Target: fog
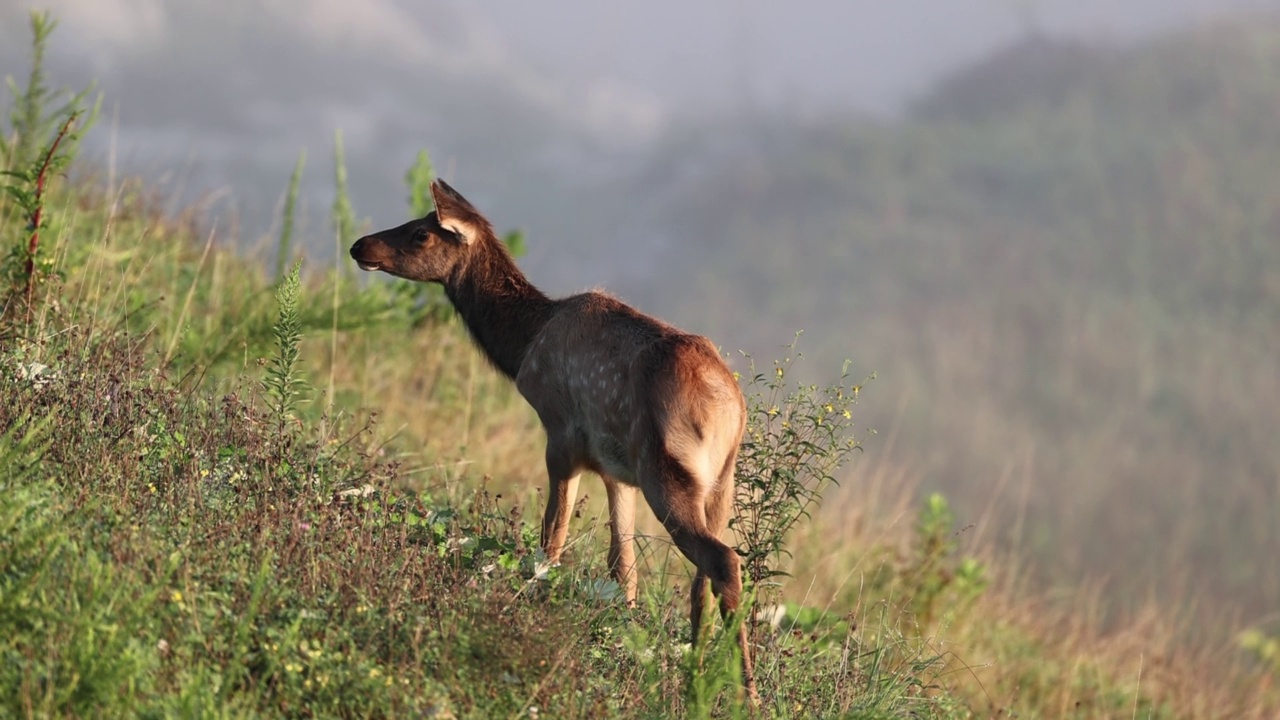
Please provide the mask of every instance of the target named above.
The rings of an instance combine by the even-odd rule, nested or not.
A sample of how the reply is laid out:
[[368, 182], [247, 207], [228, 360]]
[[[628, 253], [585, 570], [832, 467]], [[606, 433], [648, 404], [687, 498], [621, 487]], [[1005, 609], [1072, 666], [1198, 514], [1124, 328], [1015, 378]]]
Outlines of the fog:
[[[105, 98], [103, 121], [89, 141], [101, 162], [164, 182], [185, 201], [218, 190], [223, 212], [238, 219], [245, 240], [252, 242], [266, 233], [296, 154], [308, 149], [309, 244], [320, 253], [331, 248], [322, 213], [329, 201], [333, 132], [343, 130], [357, 211], [376, 225], [400, 219], [404, 207], [401, 176], [419, 149], [429, 149], [439, 169], [480, 202], [505, 226], [519, 226], [532, 233], [531, 271], [563, 290], [610, 280], [616, 269], [603, 257], [577, 269], [546, 257], [559, 242], [587, 259], [602, 245], [622, 245], [633, 254], [649, 220], [626, 216], [584, 229], [567, 217], [580, 187], [635, 171], [655, 143], [676, 128], [714, 118], [810, 118], [841, 114], [891, 116], [945, 73], [1029, 31], [1116, 41], [1234, 11], [1277, 6], [1276, 0], [1208, 0], [1044, 1], [1006, 0], [764, 3], [758, 0], [685, 3], [670, 0], [626, 5], [575, 0], [534, 4], [513, 0], [479, 3], [406, 0], [299, 0], [199, 2], [172, 0], [52, 0], [45, 4], [62, 22], [49, 50], [50, 75], [58, 85], [79, 88], [94, 80]], [[0, 65], [6, 75], [24, 78], [28, 66], [27, 2], [0, 1]]]
[[[48, 49], [49, 82], [77, 89], [93, 82], [104, 97], [102, 117], [85, 144], [91, 161], [108, 173], [144, 176], [176, 206], [203, 199], [225, 242], [268, 245], [294, 160], [307, 150], [301, 241], [321, 264], [352, 238], [335, 238], [326, 216], [333, 197], [333, 133], [343, 132], [353, 206], [366, 227], [397, 225], [408, 213], [403, 176], [419, 151], [428, 150], [437, 170], [503, 229], [526, 230], [529, 252], [520, 264], [552, 294], [601, 285], [650, 311], [767, 360], [801, 328], [823, 378], [850, 357], [857, 373], [876, 371], [861, 421], [891, 439], [868, 449], [921, 487], [956, 497], [960, 522], [979, 522], [983, 536], [1034, 553], [1058, 580], [1094, 571], [1134, 594], [1237, 602], [1256, 618], [1280, 604], [1280, 528], [1277, 358], [1280, 354], [1280, 216], [1274, 169], [1280, 166], [1280, 0], [926, 0], [766, 3], [761, 0], [641, 3], [401, 0], [49, 0], [61, 24]], [[23, 82], [29, 68], [28, 3], [0, 0], [0, 71]]]

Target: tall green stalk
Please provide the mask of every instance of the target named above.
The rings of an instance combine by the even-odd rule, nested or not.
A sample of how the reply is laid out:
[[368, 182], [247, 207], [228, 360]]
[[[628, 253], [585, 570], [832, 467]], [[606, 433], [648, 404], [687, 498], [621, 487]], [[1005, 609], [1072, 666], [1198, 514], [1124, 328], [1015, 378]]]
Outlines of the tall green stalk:
[[275, 276], [278, 282], [282, 279], [286, 268], [291, 259], [292, 253], [291, 243], [295, 224], [295, 216], [297, 199], [299, 194], [300, 183], [306, 160], [306, 151], [304, 147], [300, 152], [291, 176], [283, 208], [281, 234], [279, 240]]

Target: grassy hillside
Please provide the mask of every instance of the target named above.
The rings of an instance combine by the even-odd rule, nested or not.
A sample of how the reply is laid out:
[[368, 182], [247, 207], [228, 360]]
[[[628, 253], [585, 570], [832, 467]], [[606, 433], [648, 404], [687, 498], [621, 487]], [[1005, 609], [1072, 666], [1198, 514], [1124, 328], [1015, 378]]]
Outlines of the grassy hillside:
[[[532, 413], [471, 348], [462, 330], [413, 285], [358, 282], [349, 266], [268, 273], [269, 262], [234, 253], [235, 241], [200, 213], [165, 216], [149, 189], [134, 182], [113, 184], [73, 162], [75, 145], [51, 96], [27, 92], [3, 146], [9, 191], [0, 203], [0, 246], [6, 250], [0, 349], [0, 714], [17, 717], [672, 717], [744, 717], [730, 640], [718, 640], [701, 655], [688, 652], [684, 595], [689, 568], [659, 532], [644, 540], [639, 607], [621, 606], [607, 577], [598, 498], [583, 501], [565, 566], [547, 568], [535, 550], [542, 441]], [[792, 359], [740, 367], [753, 411], [742, 462], [736, 542], [752, 564], [761, 615], [752, 623], [764, 717], [1273, 717], [1280, 709], [1272, 667], [1232, 645], [1193, 651], [1174, 641], [1174, 617], [1155, 609], [1114, 633], [1098, 626], [1096, 595], [1081, 589], [1070, 613], [1025, 592], [1013, 566], [959, 547], [956, 517], [943, 496], [914, 500], [893, 463], [874, 453], [843, 470], [863, 435], [855, 400], [876, 391], [843, 381], [826, 388], [796, 385]], [[837, 476], [847, 484], [815, 521], [801, 515]], [[352, 227], [339, 184], [334, 220], [345, 237]]]
[[1194, 607], [1201, 617], [1272, 618], [1280, 602], [1280, 447], [1274, 440], [1280, 418], [1280, 186], [1280, 27], [1266, 21], [1208, 26], [1129, 47], [1093, 46], [1034, 36], [946, 79], [901, 122], [779, 124], [682, 143], [656, 161], [653, 176], [685, 178], [660, 212], [683, 238], [666, 260], [674, 287], [699, 287], [700, 314], [669, 292], [651, 299], [658, 310], [700, 318], [701, 325], [751, 348], [777, 344], [781, 328], [806, 328], [805, 347], [826, 363], [847, 356], [881, 376], [864, 412], [868, 422], [895, 437], [894, 457], [909, 475], [955, 499], [962, 518], [1054, 582], [1076, 583], [1081, 576], [1107, 577], [1111, 597], [1130, 603], [1152, 595], [1171, 606]]

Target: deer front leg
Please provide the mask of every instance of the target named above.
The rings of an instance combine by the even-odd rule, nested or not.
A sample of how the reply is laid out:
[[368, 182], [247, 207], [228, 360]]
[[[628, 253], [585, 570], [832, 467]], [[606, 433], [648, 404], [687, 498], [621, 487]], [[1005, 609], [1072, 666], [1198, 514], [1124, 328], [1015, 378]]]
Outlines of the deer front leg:
[[576, 495], [580, 472], [571, 462], [567, 453], [560, 452], [549, 444], [547, 450], [547, 465], [549, 480], [549, 491], [542, 525], [541, 544], [549, 562], [559, 563], [567, 536], [570, 518]]
[[636, 488], [626, 485], [605, 476], [604, 480], [608, 499], [610, 518], [610, 544], [608, 558], [611, 575], [624, 591], [628, 605], [634, 605], [637, 589], [634, 543], [635, 527], [635, 510]]

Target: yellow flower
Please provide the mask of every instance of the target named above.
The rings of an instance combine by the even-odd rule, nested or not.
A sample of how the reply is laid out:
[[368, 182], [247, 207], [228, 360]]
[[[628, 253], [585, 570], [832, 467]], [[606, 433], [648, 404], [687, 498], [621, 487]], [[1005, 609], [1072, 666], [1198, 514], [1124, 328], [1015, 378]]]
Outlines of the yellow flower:
[[170, 593], [170, 598], [172, 602], [180, 604], [183, 602], [183, 595], [180, 591], [176, 590], [172, 590]]
[[851, 419], [851, 412], [847, 409], [845, 409], [842, 414], [844, 418], [849, 419]]

